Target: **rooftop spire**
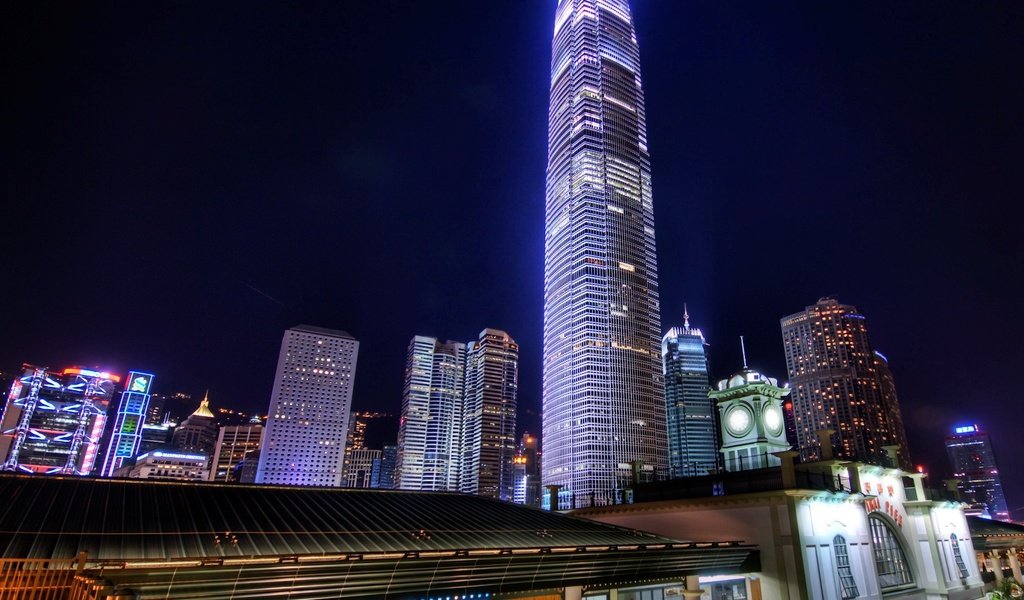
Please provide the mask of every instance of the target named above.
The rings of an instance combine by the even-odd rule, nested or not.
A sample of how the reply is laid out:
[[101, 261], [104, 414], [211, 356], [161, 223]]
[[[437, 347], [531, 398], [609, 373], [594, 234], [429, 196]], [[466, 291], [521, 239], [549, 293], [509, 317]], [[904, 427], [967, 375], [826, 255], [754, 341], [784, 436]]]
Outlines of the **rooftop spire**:
[[214, 418], [214, 414], [212, 412], [209, 407], [208, 390], [205, 390], [204, 397], [199, 407], [192, 414], [192, 416], [198, 416], [205, 417]]
[[688, 329], [690, 328], [689, 323], [689, 318], [688, 311], [686, 303], [684, 303], [684, 328]]
[[741, 345], [741, 349], [743, 364], [743, 368], [746, 369], [748, 368], [746, 355], [745, 351], [745, 347], [744, 336], [741, 335], [740, 338]]

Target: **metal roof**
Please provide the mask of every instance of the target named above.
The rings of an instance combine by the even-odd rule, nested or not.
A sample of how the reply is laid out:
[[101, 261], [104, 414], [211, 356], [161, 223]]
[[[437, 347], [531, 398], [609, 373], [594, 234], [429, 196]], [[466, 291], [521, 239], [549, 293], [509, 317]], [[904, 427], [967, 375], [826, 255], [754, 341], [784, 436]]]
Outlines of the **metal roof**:
[[988, 519], [972, 515], [965, 517], [972, 537], [972, 543], [976, 551], [986, 551], [990, 550], [1024, 546], [1024, 526], [1014, 523]]
[[118, 480], [0, 474], [0, 497], [7, 501], [0, 511], [0, 558], [72, 558], [85, 551], [91, 559], [192, 559], [206, 557], [374, 553], [506, 548], [524, 548], [671, 543], [676, 540], [484, 498], [460, 494], [393, 491]]

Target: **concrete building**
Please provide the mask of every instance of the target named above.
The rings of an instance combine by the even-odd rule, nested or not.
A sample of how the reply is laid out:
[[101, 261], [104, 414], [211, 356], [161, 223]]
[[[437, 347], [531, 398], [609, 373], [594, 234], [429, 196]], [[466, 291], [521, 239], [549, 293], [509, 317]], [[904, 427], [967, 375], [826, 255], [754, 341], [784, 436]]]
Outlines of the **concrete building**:
[[124, 467], [127, 471], [127, 477], [133, 479], [142, 479], [176, 481], [204, 481], [208, 480], [210, 461], [207, 455], [199, 453], [189, 453], [170, 450], [156, 450], [136, 457], [134, 465]]
[[382, 451], [377, 449], [359, 448], [351, 450], [346, 466], [345, 479], [342, 487], [353, 488], [375, 488], [379, 486]]
[[212, 455], [217, 438], [217, 426], [214, 415], [210, 409], [208, 393], [206, 394], [197, 409], [174, 429], [171, 438], [171, 446], [181, 452], [194, 453], [204, 453], [208, 458]]
[[218, 436], [212, 456], [209, 480], [214, 481], [230, 482], [239, 481], [240, 474], [238, 467], [247, 457], [258, 451], [261, 445], [264, 428], [258, 417], [253, 417], [247, 425], [231, 425], [219, 427]]
[[346, 332], [305, 325], [286, 330], [282, 341], [256, 477], [258, 483], [338, 487], [342, 482], [345, 443], [358, 355], [359, 342]]

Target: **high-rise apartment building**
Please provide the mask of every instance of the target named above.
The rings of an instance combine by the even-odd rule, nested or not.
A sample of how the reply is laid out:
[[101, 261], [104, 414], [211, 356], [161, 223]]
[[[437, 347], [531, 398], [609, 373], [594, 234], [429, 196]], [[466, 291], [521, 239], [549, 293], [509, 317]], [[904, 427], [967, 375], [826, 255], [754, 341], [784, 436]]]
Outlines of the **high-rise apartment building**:
[[408, 346], [398, 438], [398, 488], [406, 490], [431, 491], [458, 490], [461, 460], [460, 441], [464, 390], [466, 344], [459, 342], [441, 342], [435, 338], [415, 335]]
[[635, 467], [645, 474], [668, 474], [663, 381], [659, 356], [661, 332], [653, 206], [639, 51], [627, 0], [558, 0], [552, 45], [545, 234], [543, 393], [544, 484], [561, 486], [561, 506], [587, 506], [589, 498], [608, 499], [632, 480]]
[[989, 435], [976, 425], [955, 426], [953, 433], [945, 437], [945, 445], [954, 477], [959, 479], [958, 487], [964, 501], [980, 509], [990, 517], [998, 520], [1009, 521], [1010, 517], [1002, 487], [996, 458]]
[[211, 462], [209, 481], [229, 482], [240, 481], [238, 466], [260, 448], [264, 427], [258, 417], [253, 417], [247, 425], [229, 425], [220, 427]]
[[506, 332], [485, 328], [476, 341], [467, 343], [449, 341], [443, 343], [432, 337], [416, 336], [409, 344], [398, 443], [398, 485], [401, 489], [431, 491], [448, 490], [488, 496], [508, 500], [512, 498], [518, 370], [518, 345]]
[[142, 441], [142, 435], [148, 409], [149, 394], [154, 376], [152, 374], [132, 371], [128, 376], [127, 383], [121, 396], [101, 469], [101, 476], [110, 477], [119, 469], [134, 458], [139, 452]]
[[719, 441], [715, 402], [708, 397], [711, 386], [705, 339], [701, 331], [690, 326], [688, 312], [684, 312], [684, 326], [671, 328], [662, 340], [662, 351], [669, 454], [669, 475], [674, 478], [700, 476], [716, 472], [720, 465]]
[[359, 342], [346, 332], [305, 325], [301, 325], [285, 331], [280, 352], [257, 471], [257, 483], [339, 487], [342, 483], [344, 452], [359, 346]]
[[792, 395], [793, 411], [796, 427], [796, 448], [806, 460], [819, 460], [818, 429], [835, 430], [834, 450], [836, 457], [885, 465], [889, 461], [886, 446], [899, 445], [899, 467], [911, 471], [911, 462], [888, 363], [875, 353], [870, 342], [865, 317], [853, 306], [841, 304], [834, 298], [824, 298], [800, 312], [781, 319], [782, 334]]
[[0, 422], [0, 469], [39, 474], [90, 475], [95, 464], [111, 399], [120, 380], [120, 376], [95, 370], [73, 367], [60, 372], [25, 364], [22, 374], [14, 380]]

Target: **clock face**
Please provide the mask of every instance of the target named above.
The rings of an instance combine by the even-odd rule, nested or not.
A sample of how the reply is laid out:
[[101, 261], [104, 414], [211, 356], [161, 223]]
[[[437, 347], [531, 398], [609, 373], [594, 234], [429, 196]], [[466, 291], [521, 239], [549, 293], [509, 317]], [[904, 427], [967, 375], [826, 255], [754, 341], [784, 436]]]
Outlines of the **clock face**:
[[741, 435], [749, 428], [751, 421], [751, 417], [750, 413], [747, 409], [740, 407], [736, 407], [729, 411], [727, 415], [727, 426], [730, 432], [735, 435]]
[[777, 435], [781, 432], [783, 419], [781, 411], [778, 406], [770, 405], [764, 409], [764, 423], [768, 431], [774, 435]]

